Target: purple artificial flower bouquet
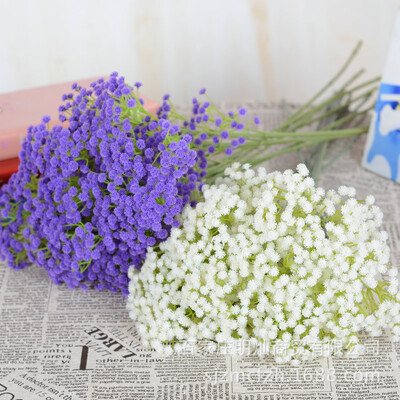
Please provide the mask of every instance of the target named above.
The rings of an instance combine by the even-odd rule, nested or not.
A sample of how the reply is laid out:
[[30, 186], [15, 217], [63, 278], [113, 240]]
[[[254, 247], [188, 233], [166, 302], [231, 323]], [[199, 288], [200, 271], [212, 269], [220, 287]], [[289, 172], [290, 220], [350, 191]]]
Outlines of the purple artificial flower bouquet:
[[[74, 93], [63, 95], [64, 105], [60, 106], [60, 121], [68, 123], [68, 128], [59, 125], [49, 128], [49, 117], [43, 117], [41, 124], [30, 127], [22, 146], [19, 170], [0, 191], [0, 254], [16, 270], [34, 263], [46, 269], [49, 276], [57, 285], [64, 282], [71, 288], [87, 289], [89, 284], [100, 290], [120, 291], [126, 296], [128, 284], [127, 272], [130, 265], [140, 268], [146, 256], [146, 249], [167, 238], [172, 227], [178, 227], [180, 223], [177, 217], [187, 203], [195, 204], [200, 192], [208, 163], [207, 156], [222, 153], [230, 155], [235, 147], [245, 142], [244, 138], [234, 138], [230, 145], [222, 142], [230, 137], [225, 129], [209, 138], [210, 128], [204, 125], [209, 121], [217, 128], [228, 125], [232, 131], [241, 132], [245, 127], [232, 115], [213, 118], [207, 111], [211, 103], [193, 100], [193, 117], [187, 120], [180, 116], [182, 127], [173, 121], [177, 115], [167, 94], [156, 118], [144, 109], [139, 94], [140, 82], [132, 88], [114, 72], [107, 81], [100, 79], [86, 89], [74, 84], [72, 88]], [[238, 115], [245, 115], [245, 110], [241, 109]]]

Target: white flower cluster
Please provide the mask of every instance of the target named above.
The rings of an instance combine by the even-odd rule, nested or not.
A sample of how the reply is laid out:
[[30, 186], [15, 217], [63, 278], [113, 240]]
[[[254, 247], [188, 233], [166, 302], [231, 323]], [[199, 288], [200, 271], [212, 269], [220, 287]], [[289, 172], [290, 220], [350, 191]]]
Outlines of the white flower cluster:
[[[364, 200], [356, 200], [354, 188], [341, 186], [337, 192], [316, 187], [305, 166], [301, 164], [293, 171], [267, 173], [262, 167], [256, 172], [247, 165], [236, 163], [212, 187], [203, 187], [204, 202], [198, 203], [195, 209], [187, 205], [182, 215], [182, 227], [172, 229], [170, 237], [157, 248], [149, 248], [147, 259], [139, 273], [132, 267], [129, 272], [130, 282], [127, 306], [141, 336], [143, 344], [167, 353], [182, 350], [182, 343], [207, 339], [219, 343], [255, 339], [259, 345], [268, 345], [277, 362], [290, 362], [294, 364], [314, 358], [312, 347], [337, 340], [342, 343], [339, 353], [355, 347], [362, 349], [357, 332], [364, 330], [374, 337], [380, 335], [384, 329], [390, 328], [396, 339], [400, 338], [400, 295], [398, 291], [397, 270], [390, 267], [386, 232], [378, 230], [382, 221], [382, 214], [371, 195]], [[389, 281], [378, 281], [380, 274], [385, 274]], [[285, 352], [279, 351], [283, 344], [287, 347]]]

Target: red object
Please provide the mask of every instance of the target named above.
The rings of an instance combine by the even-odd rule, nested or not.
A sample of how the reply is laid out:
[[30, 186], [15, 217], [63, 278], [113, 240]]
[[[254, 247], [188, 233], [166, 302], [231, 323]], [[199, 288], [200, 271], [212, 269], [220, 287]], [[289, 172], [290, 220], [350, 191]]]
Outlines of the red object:
[[19, 158], [14, 158], [6, 160], [1, 160], [0, 163], [0, 185], [8, 181], [9, 177], [15, 172], [17, 171], [20, 161], [19, 163]]
[[[43, 115], [48, 115], [51, 117], [50, 126], [60, 124], [58, 117], [59, 113], [58, 109], [59, 105], [63, 103], [61, 99], [62, 94], [72, 92], [71, 86], [73, 82], [63, 83], [36, 88], [18, 91], [4, 94], [0, 94], [0, 185], [6, 181], [12, 173], [16, 172], [19, 164], [18, 155], [21, 148], [21, 144], [25, 136], [29, 126], [39, 124]], [[149, 99], [144, 96], [140, 96], [144, 101], [144, 106], [151, 114], [156, 114], [158, 103]], [[88, 87], [91, 83], [99, 78], [89, 78], [91, 79], [79, 80], [78, 84], [84, 87]]]

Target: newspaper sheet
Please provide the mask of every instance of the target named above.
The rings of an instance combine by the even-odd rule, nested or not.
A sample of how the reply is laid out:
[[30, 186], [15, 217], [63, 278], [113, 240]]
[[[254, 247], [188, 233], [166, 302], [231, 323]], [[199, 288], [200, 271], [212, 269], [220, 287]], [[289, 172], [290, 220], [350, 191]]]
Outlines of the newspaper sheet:
[[[0, 400], [18, 399], [23, 400], [146, 399], [185, 400], [193, 399], [258, 400], [285, 400], [400, 399], [400, 343], [393, 343], [388, 336], [366, 340], [368, 352], [359, 358], [334, 357], [315, 361], [296, 367], [275, 364], [272, 358], [246, 352], [232, 357], [227, 350], [214, 353], [187, 351], [184, 355], [162, 356], [142, 347], [133, 323], [129, 318], [122, 295], [94, 291], [71, 291], [64, 286], [57, 286], [52, 283], [44, 270], [33, 266], [16, 272], [0, 262]], [[400, 185], [359, 168], [364, 143], [361, 138], [347, 154], [326, 173], [320, 183], [327, 188], [336, 188], [342, 184], [354, 186], [361, 197], [372, 192], [385, 214], [384, 227], [389, 233], [393, 264], [400, 267]], [[270, 129], [284, 119], [288, 107], [262, 103], [248, 103], [247, 107], [251, 116], [257, 114], [263, 119], [265, 129]], [[291, 155], [270, 161], [268, 170], [294, 168], [298, 160], [296, 156]], [[222, 108], [227, 111], [239, 105], [223, 103]]]

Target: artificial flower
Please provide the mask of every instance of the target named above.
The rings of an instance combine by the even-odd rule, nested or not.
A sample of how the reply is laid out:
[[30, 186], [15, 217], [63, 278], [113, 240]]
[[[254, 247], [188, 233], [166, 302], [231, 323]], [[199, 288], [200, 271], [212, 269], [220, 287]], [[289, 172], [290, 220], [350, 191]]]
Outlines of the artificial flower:
[[[389, 248], [386, 243], [388, 233], [381, 231], [382, 213], [370, 195], [364, 200], [356, 200], [354, 188], [342, 186], [337, 191], [317, 188], [304, 163], [299, 165], [296, 172], [291, 171], [267, 173], [263, 167], [256, 172], [248, 166], [235, 163], [215, 185], [203, 187], [204, 201], [198, 203], [194, 209], [186, 205], [180, 218], [182, 226], [172, 229], [167, 240], [149, 249], [140, 273], [132, 266], [129, 271], [130, 284], [127, 305], [144, 345], [166, 353], [182, 350], [185, 344], [208, 340], [220, 344], [237, 343], [246, 340], [254, 340], [280, 363], [291, 361], [295, 364], [316, 357], [313, 348], [320, 346], [327, 347], [326, 356], [355, 348], [363, 350], [357, 334], [363, 330], [374, 336], [381, 335], [384, 329], [390, 329], [397, 340], [400, 336], [400, 295], [398, 291], [397, 270], [389, 265]], [[340, 348], [325, 345], [333, 342], [340, 343]], [[380, 274], [386, 274], [389, 281], [381, 280]]]

